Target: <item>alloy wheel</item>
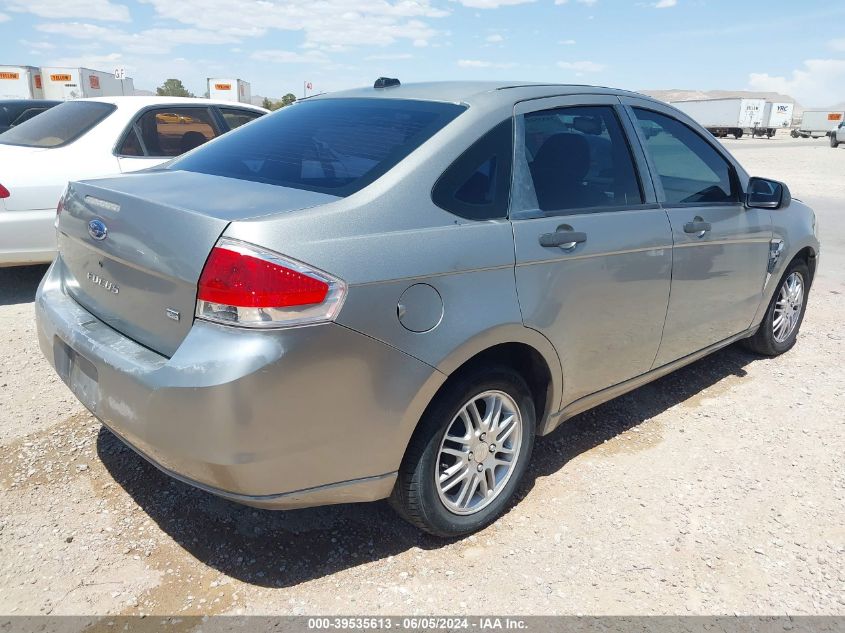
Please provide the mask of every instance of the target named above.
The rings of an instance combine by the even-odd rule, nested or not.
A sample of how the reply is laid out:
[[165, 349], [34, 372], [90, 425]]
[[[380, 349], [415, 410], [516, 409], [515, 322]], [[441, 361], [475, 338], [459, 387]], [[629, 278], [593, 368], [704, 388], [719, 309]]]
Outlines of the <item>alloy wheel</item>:
[[439, 448], [435, 478], [435, 482], [440, 500], [450, 512], [463, 515], [473, 514], [490, 504], [504, 489], [516, 466], [523, 434], [523, 420], [516, 402], [507, 394], [501, 391], [487, 391], [475, 396], [463, 405], [448, 426]]
[[788, 339], [795, 329], [800, 319], [804, 298], [804, 281], [800, 273], [792, 272], [784, 281], [780, 288], [778, 298], [774, 310], [772, 327], [775, 341], [782, 343]]

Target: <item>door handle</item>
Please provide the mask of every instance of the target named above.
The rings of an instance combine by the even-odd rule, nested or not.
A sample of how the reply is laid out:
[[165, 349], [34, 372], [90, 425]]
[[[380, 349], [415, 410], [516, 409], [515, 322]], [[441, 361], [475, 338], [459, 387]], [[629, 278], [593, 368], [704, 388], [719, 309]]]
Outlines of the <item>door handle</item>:
[[559, 247], [563, 250], [573, 250], [578, 243], [586, 242], [587, 238], [587, 233], [563, 230], [552, 233], [548, 233], [540, 235], [539, 240], [540, 245], [544, 247]]
[[706, 233], [710, 231], [712, 227], [710, 223], [697, 218], [693, 221], [689, 222], [684, 225], [684, 232], [690, 234], [697, 234], [698, 237], [703, 237]]

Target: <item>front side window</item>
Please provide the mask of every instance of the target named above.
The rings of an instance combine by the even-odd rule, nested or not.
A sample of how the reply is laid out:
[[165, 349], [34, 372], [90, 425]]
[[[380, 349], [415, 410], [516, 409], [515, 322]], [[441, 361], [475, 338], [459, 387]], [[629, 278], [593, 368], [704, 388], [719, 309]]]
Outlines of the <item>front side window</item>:
[[643, 197], [629, 146], [615, 111], [611, 106], [577, 106], [529, 113], [524, 116], [523, 131], [524, 154], [539, 209], [545, 212], [598, 212], [614, 207], [624, 207], [643, 204]]
[[118, 150], [119, 154], [124, 156], [175, 157], [191, 150], [219, 135], [208, 108], [156, 108], [145, 111], [134, 123], [127, 133]]
[[667, 204], [690, 204], [729, 203], [738, 201], [738, 190], [731, 166], [708, 142], [686, 125], [671, 117], [649, 110], [634, 108], [634, 112], [646, 139], [645, 143], [663, 187]]
[[296, 103], [228, 134], [213, 144], [168, 165], [168, 169], [191, 171], [343, 196], [352, 194], [379, 178], [462, 112], [466, 107], [448, 103], [395, 99], [363, 99], [323, 98]]
[[458, 216], [475, 220], [482, 220], [506, 217], [508, 204], [511, 175], [513, 132], [512, 120], [508, 118], [479, 139], [456, 160], [439, 178], [432, 192], [432, 200], [440, 207]]
[[5, 144], [33, 147], [50, 148], [66, 145], [78, 139], [117, 109], [113, 104], [91, 101], [69, 101], [58, 105], [12, 128], [0, 137], [0, 143]]
[[263, 116], [265, 113], [245, 109], [233, 108], [221, 108], [219, 110], [230, 130], [232, 130]]

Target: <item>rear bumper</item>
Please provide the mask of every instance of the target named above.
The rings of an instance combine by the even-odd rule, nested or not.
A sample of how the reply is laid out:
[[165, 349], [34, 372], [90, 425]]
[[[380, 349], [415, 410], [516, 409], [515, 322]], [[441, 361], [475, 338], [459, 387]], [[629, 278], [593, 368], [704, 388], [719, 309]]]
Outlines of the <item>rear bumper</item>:
[[56, 250], [56, 235], [54, 225], [56, 214], [56, 209], [21, 211], [11, 211], [0, 209], [0, 266], [36, 264], [49, 262], [54, 258]]
[[172, 358], [164, 357], [130, 340], [90, 314], [64, 292], [61, 282], [61, 257], [52, 266], [38, 290], [35, 307], [41, 349], [60, 375], [94, 415], [131, 447], [167, 473], [197, 487], [248, 505], [278, 508], [373, 500], [389, 495], [410, 434], [427, 403], [445, 377], [431, 367], [391, 347], [337, 324], [272, 331], [251, 331], [196, 321]]

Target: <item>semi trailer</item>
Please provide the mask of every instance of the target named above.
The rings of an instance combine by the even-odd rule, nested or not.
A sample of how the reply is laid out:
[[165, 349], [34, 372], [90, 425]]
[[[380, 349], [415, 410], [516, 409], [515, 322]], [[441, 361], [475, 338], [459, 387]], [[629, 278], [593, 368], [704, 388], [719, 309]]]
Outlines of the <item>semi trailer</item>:
[[831, 132], [837, 130], [840, 124], [845, 121], [845, 111], [840, 110], [814, 109], [804, 111], [801, 123], [792, 132], [792, 136], [796, 138], [800, 137], [805, 138], [818, 138], [829, 136]]
[[669, 103], [698, 122], [715, 136], [724, 137], [731, 135], [738, 139], [745, 134], [754, 134], [756, 129], [762, 127], [766, 103], [766, 99], [748, 98], [723, 98], [713, 99], [674, 101]]
[[42, 77], [40, 69], [32, 66], [13, 66], [1, 65], [0, 70], [0, 99], [43, 99]]
[[754, 136], [773, 138], [778, 129], [787, 129], [792, 125], [792, 121], [794, 110], [794, 103], [788, 102], [766, 102], [764, 109], [761, 126], [753, 130]]
[[251, 90], [250, 83], [241, 79], [231, 78], [208, 78], [208, 94], [210, 99], [247, 103], [251, 103]]
[[41, 68], [44, 98], [51, 99], [66, 100], [87, 97], [134, 95], [134, 85], [132, 78], [116, 79], [115, 74], [86, 68], [50, 67]]

